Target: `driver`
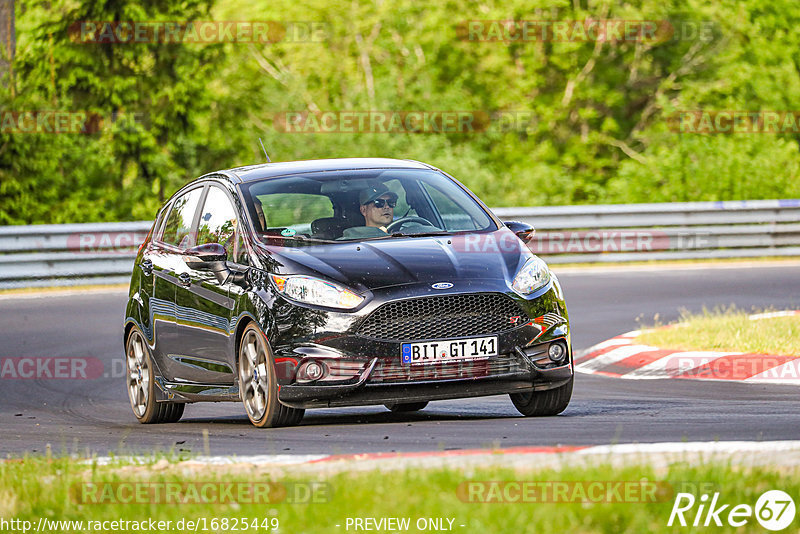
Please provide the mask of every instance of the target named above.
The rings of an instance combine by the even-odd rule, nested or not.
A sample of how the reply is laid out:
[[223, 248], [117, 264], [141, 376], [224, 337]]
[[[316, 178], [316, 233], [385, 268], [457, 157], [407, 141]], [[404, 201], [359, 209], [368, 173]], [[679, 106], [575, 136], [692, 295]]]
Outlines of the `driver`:
[[365, 220], [365, 226], [358, 226], [345, 229], [342, 236], [343, 239], [348, 239], [387, 236], [388, 232], [386, 226], [392, 222], [394, 217], [394, 210], [399, 195], [389, 190], [384, 184], [377, 184], [360, 191], [359, 198], [360, 211]]

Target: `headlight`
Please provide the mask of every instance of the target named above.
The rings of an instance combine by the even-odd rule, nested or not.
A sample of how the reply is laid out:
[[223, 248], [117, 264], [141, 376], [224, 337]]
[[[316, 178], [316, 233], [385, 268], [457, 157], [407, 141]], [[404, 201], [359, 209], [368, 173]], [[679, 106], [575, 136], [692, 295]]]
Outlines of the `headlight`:
[[544, 261], [534, 255], [525, 264], [516, 276], [512, 284], [512, 288], [520, 294], [525, 295], [529, 294], [549, 283], [551, 278], [549, 269]]
[[363, 302], [364, 298], [350, 290], [337, 284], [313, 277], [296, 275], [283, 276], [270, 274], [271, 279], [279, 293], [297, 301], [310, 304], [334, 308], [347, 309], [355, 308]]

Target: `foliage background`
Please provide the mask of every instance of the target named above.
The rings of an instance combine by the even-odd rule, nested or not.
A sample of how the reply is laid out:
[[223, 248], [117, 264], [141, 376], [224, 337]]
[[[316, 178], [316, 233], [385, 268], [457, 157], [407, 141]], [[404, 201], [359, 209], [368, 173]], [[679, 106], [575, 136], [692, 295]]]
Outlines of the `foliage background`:
[[[800, 134], [677, 134], [668, 128], [668, 118], [678, 110], [800, 110], [800, 4], [793, 0], [643, 0], [635, 3], [598, 0], [447, 0], [437, 3], [339, 0], [277, 1], [268, 3], [157, 0], [104, 2], [64, 0], [49, 2], [16, 1], [16, 54], [0, 88], [0, 110], [90, 110], [105, 117], [134, 115], [138, 120], [109, 122], [96, 135], [0, 133], [0, 224], [138, 220], [151, 218], [162, 199], [193, 178], [208, 171], [264, 161], [256, 138], [262, 137], [274, 161], [349, 156], [383, 156], [424, 160], [452, 173], [492, 206], [790, 198], [800, 198]], [[133, 44], [82, 44], [71, 41], [67, 30], [74, 21], [213, 20], [237, 21], [323, 21], [328, 29], [324, 42]], [[507, 130], [492, 128], [480, 134], [284, 134], [273, 124], [276, 112], [317, 110], [467, 110], [529, 112], [535, 119], [524, 127]], [[621, 19], [669, 21], [676, 33], [659, 42], [474, 42], [459, 37], [459, 24], [469, 20], [541, 20]]]

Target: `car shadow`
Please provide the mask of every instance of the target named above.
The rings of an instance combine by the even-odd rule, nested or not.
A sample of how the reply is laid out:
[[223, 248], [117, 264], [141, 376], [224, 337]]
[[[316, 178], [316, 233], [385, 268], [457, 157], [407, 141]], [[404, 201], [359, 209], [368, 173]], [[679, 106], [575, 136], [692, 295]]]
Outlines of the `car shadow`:
[[[495, 413], [454, 413], [445, 411], [429, 410], [413, 413], [394, 413], [387, 410], [382, 412], [360, 413], [321, 413], [307, 412], [301, 423], [297, 427], [310, 426], [383, 424], [392, 423], [436, 422], [453, 421], [469, 421], [513, 418], [522, 417], [511, 412], [499, 414]], [[206, 417], [184, 417], [179, 424], [213, 424], [250, 425], [249, 419], [243, 415], [234, 416]]]
[[[469, 409], [429, 407], [419, 412], [401, 413], [394, 413], [380, 407], [360, 408], [326, 408], [307, 411], [300, 425], [291, 428], [319, 426], [366, 425], [438, 422], [451, 422], [520, 419], [527, 419], [539, 421], [572, 419], [578, 417], [600, 417], [630, 413], [637, 413], [655, 416], [666, 408], [672, 408], [686, 403], [682, 401], [669, 403], [650, 401], [641, 401], [637, 402], [610, 400], [600, 404], [588, 401], [573, 400], [565, 411], [557, 416], [525, 418], [511, 406], [495, 406], [484, 409]], [[178, 424], [250, 425], [248, 418], [244, 414], [212, 416], [193, 416], [188, 412]]]

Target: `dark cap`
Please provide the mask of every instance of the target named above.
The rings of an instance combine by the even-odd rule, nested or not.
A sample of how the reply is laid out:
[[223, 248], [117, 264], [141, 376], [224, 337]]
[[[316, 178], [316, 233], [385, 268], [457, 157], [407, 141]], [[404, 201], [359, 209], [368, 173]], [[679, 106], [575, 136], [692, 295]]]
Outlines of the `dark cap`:
[[367, 204], [379, 198], [380, 197], [388, 194], [395, 202], [398, 198], [397, 193], [391, 192], [384, 184], [376, 184], [361, 191], [359, 195], [359, 203], [362, 205]]

